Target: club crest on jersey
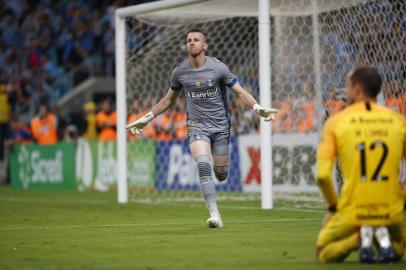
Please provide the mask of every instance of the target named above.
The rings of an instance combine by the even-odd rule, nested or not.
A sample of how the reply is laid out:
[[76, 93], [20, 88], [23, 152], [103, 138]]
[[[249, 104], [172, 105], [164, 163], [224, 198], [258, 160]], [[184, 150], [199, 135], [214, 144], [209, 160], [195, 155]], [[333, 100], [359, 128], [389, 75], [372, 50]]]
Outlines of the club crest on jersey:
[[196, 81], [195, 84], [196, 87], [199, 88], [201, 87], [201, 82], [200, 81]]
[[215, 84], [214, 83], [212, 79], [208, 79], [207, 83], [209, 87], [211, 87]]

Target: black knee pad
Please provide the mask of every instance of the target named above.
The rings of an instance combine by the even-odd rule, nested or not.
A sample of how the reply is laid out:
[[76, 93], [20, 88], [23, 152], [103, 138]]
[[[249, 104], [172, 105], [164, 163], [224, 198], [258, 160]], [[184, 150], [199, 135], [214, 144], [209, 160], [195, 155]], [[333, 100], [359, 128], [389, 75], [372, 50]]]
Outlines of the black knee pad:
[[225, 181], [228, 175], [228, 170], [229, 166], [227, 165], [223, 166], [214, 166], [214, 172], [216, 176], [216, 177], [220, 182]]
[[196, 159], [198, 170], [199, 178], [200, 182], [205, 182], [210, 180], [211, 178], [211, 161], [208, 155], [201, 155], [203, 156], [198, 156]]

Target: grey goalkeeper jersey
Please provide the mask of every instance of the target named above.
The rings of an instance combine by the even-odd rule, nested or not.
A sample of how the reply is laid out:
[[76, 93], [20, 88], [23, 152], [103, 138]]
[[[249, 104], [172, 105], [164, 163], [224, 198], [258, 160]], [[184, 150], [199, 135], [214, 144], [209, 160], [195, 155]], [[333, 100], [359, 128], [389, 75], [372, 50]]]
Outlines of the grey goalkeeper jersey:
[[187, 123], [190, 130], [204, 130], [210, 132], [222, 131], [230, 128], [230, 120], [227, 106], [226, 87], [231, 87], [237, 83], [236, 75], [232, 74], [226, 65], [215, 58], [206, 56], [205, 64], [199, 68], [195, 68], [190, 64], [188, 58], [174, 69], [171, 78], [171, 89], [175, 91], [183, 90], [186, 103], [186, 109], [188, 117]]

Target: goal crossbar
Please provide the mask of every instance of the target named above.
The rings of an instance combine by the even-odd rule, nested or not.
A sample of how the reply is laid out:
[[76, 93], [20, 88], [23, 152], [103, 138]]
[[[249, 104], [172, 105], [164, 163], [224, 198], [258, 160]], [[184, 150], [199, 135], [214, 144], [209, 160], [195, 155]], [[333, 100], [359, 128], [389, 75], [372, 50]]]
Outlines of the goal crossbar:
[[[121, 8], [116, 11], [116, 15], [122, 18], [140, 15], [147, 16], [184, 17], [189, 17], [191, 18], [199, 16], [208, 17], [221, 16], [222, 18], [227, 17], [236, 17], [240, 16], [249, 17], [257, 17], [259, 13], [259, 8], [258, 1], [250, 0], [165, 0], [156, 2]], [[317, 14], [361, 4], [371, 1], [369, 0], [349, 0], [344, 3], [338, 1], [336, 2], [328, 0], [305, 0], [297, 1], [299, 7], [293, 10], [290, 6], [286, 5], [284, 0], [268, 0], [270, 8], [268, 13], [272, 16], [298, 16], [311, 15], [316, 12]], [[312, 7], [317, 4], [317, 11]]]

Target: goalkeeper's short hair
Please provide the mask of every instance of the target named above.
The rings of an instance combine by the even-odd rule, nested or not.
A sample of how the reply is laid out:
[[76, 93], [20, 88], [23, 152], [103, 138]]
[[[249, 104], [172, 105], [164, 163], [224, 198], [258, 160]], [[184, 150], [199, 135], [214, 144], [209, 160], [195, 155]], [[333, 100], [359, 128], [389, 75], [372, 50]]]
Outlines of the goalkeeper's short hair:
[[194, 28], [190, 29], [187, 33], [187, 35], [190, 33], [201, 33], [203, 35], [204, 41], [205, 43], [207, 40], [207, 36], [205, 32], [198, 28]]
[[357, 84], [359, 84], [362, 88], [365, 95], [371, 98], [375, 98], [379, 93], [381, 89], [382, 81], [382, 79], [377, 69], [367, 66], [359, 66], [354, 69], [351, 73], [349, 79], [352, 83]]

